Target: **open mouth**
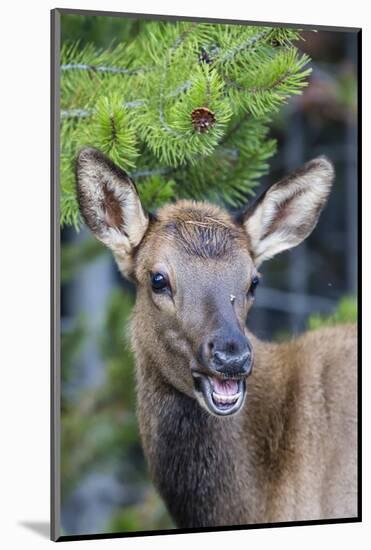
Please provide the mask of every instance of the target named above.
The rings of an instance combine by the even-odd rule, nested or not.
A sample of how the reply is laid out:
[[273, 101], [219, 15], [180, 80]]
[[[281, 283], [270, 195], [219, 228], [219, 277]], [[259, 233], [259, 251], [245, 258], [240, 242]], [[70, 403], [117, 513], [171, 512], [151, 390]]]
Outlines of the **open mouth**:
[[246, 385], [245, 380], [232, 378], [221, 378], [196, 372], [192, 372], [197, 397], [201, 405], [205, 407], [210, 412], [216, 415], [224, 416], [234, 414], [239, 411], [243, 404], [246, 394]]

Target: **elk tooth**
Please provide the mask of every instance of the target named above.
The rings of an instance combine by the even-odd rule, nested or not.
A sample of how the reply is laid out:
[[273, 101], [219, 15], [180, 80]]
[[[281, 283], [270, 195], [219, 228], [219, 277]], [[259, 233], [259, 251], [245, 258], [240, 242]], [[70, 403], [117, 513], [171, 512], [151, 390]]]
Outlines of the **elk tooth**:
[[232, 395], [227, 395], [229, 396], [219, 394], [215, 392], [213, 392], [213, 398], [219, 403], [223, 404], [227, 404], [235, 402], [238, 398], [239, 397], [239, 393]]

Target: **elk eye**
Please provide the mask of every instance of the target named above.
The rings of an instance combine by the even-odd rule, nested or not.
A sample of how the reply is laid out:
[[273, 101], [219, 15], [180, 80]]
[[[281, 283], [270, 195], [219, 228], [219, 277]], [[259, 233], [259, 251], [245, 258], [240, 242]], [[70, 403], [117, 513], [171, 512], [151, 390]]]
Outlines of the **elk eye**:
[[163, 274], [159, 272], [154, 272], [156, 273], [151, 273], [151, 282], [152, 290], [157, 293], [160, 293], [170, 289], [167, 277]]
[[255, 290], [257, 287], [259, 283], [259, 278], [258, 276], [254, 276], [252, 279], [250, 286], [249, 292], [253, 295], [254, 295]]

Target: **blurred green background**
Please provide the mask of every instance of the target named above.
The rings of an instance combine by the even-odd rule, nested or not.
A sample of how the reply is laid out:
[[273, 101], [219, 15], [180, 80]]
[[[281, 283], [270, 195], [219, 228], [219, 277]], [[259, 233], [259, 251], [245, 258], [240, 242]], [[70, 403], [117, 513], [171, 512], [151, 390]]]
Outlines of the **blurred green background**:
[[[83, 229], [79, 233], [67, 226], [61, 233], [62, 318], [61, 323], [62, 397], [62, 526], [64, 535], [125, 531], [168, 529], [174, 526], [150, 481], [140, 444], [135, 409], [134, 367], [126, 334], [127, 323], [135, 297], [133, 287], [122, 280], [109, 253]], [[311, 56], [313, 70], [309, 87], [277, 116], [271, 135], [278, 139], [278, 152], [271, 165], [271, 174], [262, 180], [262, 187], [317, 154], [326, 154], [334, 161], [337, 175], [336, 185], [325, 214], [311, 237], [298, 249], [280, 256], [263, 269], [263, 283], [257, 294], [255, 309], [248, 321], [249, 328], [259, 337], [279, 339], [327, 324], [356, 320], [357, 248], [357, 115], [356, 36], [351, 32], [320, 31], [303, 33], [306, 39], [299, 47]], [[62, 42], [91, 43], [104, 49], [114, 42], [129, 41], [146, 21], [114, 17], [70, 15], [62, 14]]]

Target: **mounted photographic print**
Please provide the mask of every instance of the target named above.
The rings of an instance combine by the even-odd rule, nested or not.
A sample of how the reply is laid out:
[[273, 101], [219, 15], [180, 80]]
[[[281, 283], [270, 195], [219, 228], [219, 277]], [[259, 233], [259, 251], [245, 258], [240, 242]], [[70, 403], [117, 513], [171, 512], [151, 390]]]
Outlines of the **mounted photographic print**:
[[52, 12], [52, 471], [52, 540], [94, 538], [361, 521], [360, 442], [358, 435], [360, 372], [357, 366], [358, 208], [360, 193], [358, 142], [360, 29], [199, 19], [58, 9]]

